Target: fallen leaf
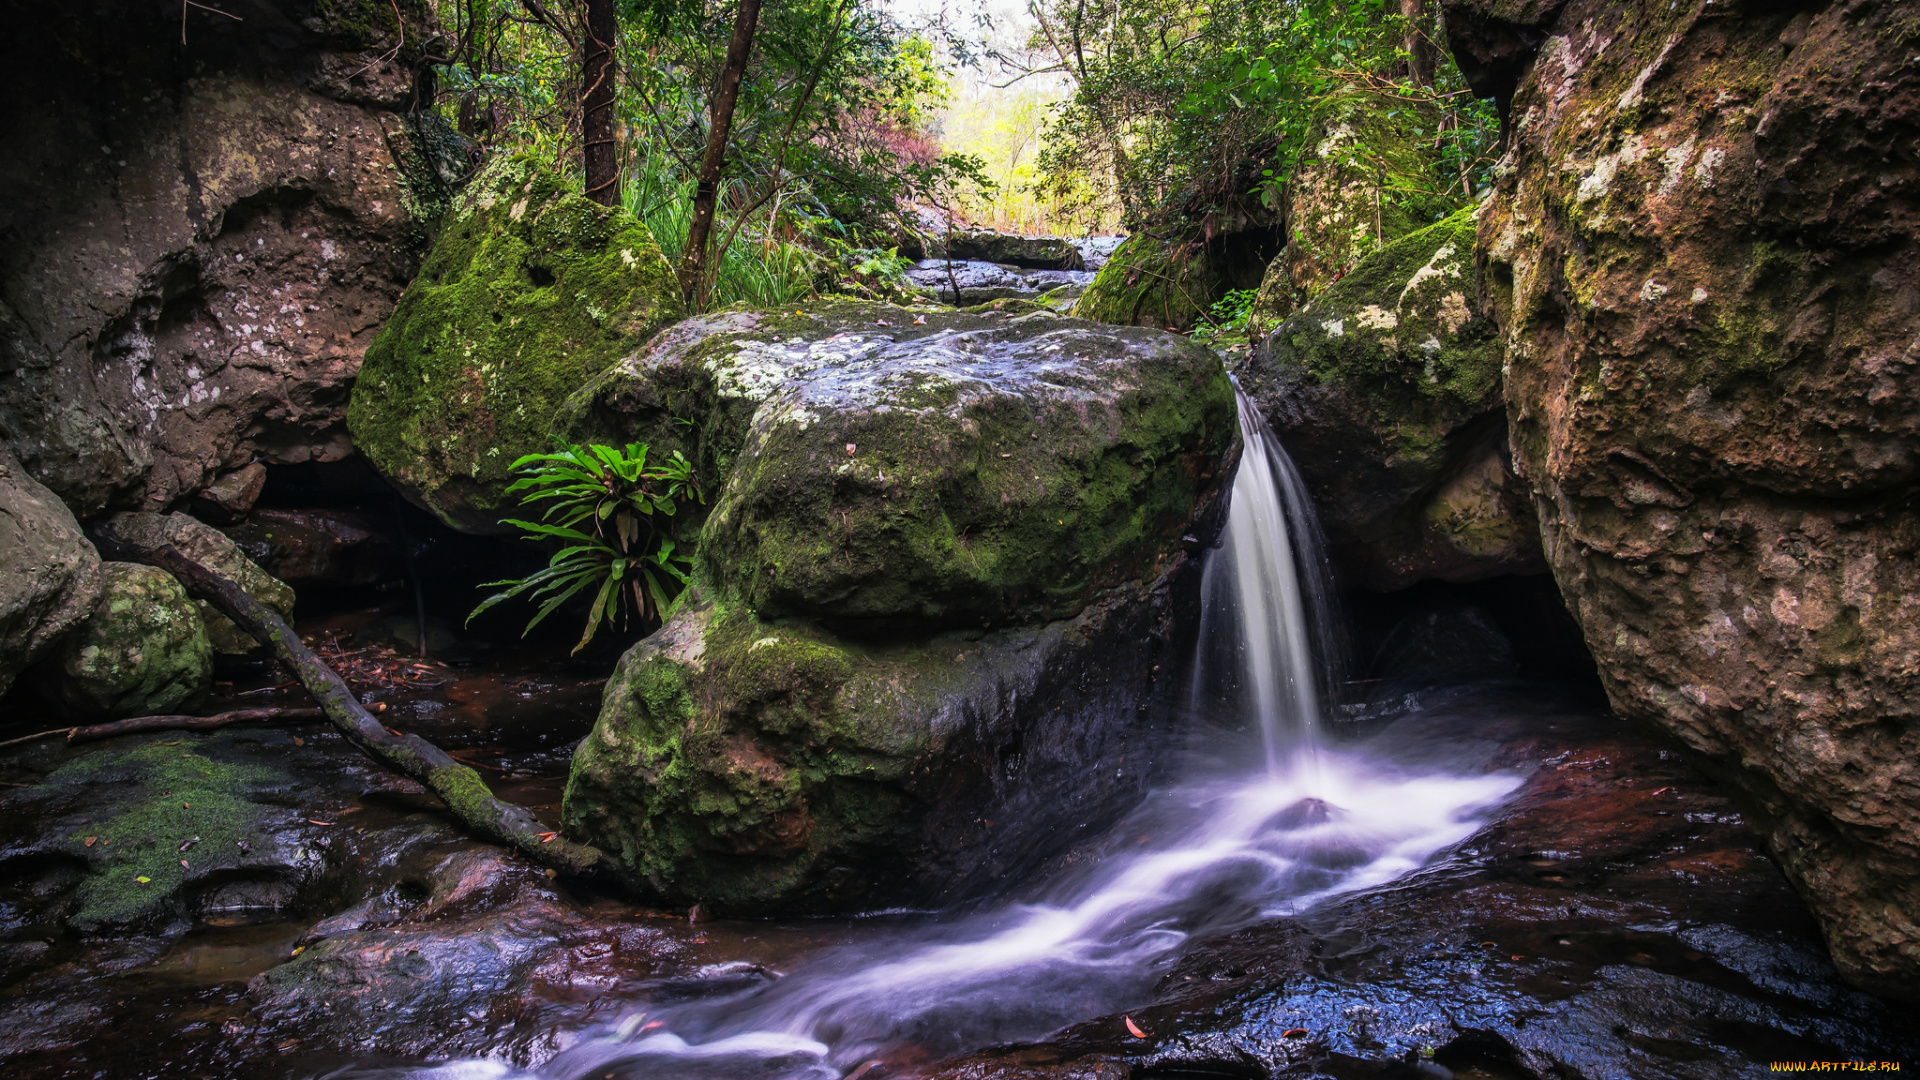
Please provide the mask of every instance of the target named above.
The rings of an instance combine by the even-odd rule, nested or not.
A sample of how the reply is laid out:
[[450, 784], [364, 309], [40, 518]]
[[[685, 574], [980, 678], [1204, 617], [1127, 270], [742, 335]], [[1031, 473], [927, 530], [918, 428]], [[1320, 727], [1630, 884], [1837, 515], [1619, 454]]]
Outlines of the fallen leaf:
[[1126, 1029], [1134, 1038], [1144, 1039], [1148, 1037], [1146, 1033], [1128, 1017], [1123, 1017]]
[[183, 809], [190, 809], [191, 807], [190, 803], [183, 802], [182, 805]]
[[305, 741], [302, 737], [296, 736], [292, 740], [297, 747], [305, 745]]
[[1309, 1033], [1307, 1029], [1301, 1028], [1294, 1028], [1284, 1032], [1282, 1037], [1289, 1039], [1301, 1038], [1306, 1037]]
[[151, 878], [146, 876], [136, 876], [136, 882], [142, 884], [147, 884], [151, 882]]
[[334, 822], [328, 821], [323, 821], [315, 819], [306, 819], [308, 823], [320, 826], [330, 826], [334, 824]]
[[89, 836], [84, 838], [83, 843], [85, 847], [90, 848], [95, 844], [98, 838], [94, 836]]
[[298, 946], [292, 950], [290, 955], [296, 957], [305, 951], [305, 946]]
[[179, 862], [182, 868], [190, 870], [190, 866], [187, 860], [181, 859]]
[[552, 842], [557, 837], [557, 832], [545, 832], [536, 834], [540, 839], [543, 844]]

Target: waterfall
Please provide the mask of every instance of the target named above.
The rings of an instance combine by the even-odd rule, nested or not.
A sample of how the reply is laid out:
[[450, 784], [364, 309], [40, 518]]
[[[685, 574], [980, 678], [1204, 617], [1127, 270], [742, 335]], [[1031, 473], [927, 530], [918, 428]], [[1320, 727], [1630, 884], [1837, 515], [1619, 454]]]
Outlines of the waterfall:
[[[1204, 710], [1210, 697], [1227, 699], [1261, 733], [1267, 767], [1274, 775], [1313, 763], [1319, 745], [1323, 687], [1331, 686], [1339, 659], [1328, 595], [1329, 576], [1318, 524], [1299, 473], [1253, 402], [1236, 390], [1243, 451], [1229, 494], [1229, 515], [1222, 544], [1208, 558], [1203, 575], [1201, 649], [1195, 665], [1192, 694], [1197, 710]], [[1240, 679], [1223, 678], [1220, 669], [1229, 659]]]
[[1333, 657], [1324, 556], [1300, 478], [1255, 407], [1242, 396], [1239, 415], [1245, 448], [1231, 488], [1225, 537], [1203, 567], [1203, 614], [1193, 700], [1202, 712], [1219, 708], [1260, 733], [1265, 753], [1236, 755], [1264, 766], [1195, 777], [1150, 796], [1079, 869], [1042, 884], [1032, 899], [961, 915], [865, 929], [855, 942], [814, 954], [781, 978], [687, 1002], [684, 979], [657, 1003], [636, 1000], [620, 1019], [574, 1035], [569, 1046], [529, 1075], [495, 1062], [457, 1062], [409, 1074], [439, 1080], [606, 1080], [675, 1080], [720, 1076], [791, 1080], [838, 1080], [869, 1062], [931, 1060], [991, 1045], [1038, 1039], [1069, 1024], [1141, 1006], [1185, 944], [1267, 919], [1291, 916], [1336, 896], [1387, 884], [1468, 838], [1520, 781], [1515, 774], [1406, 764], [1420, 749], [1397, 741], [1339, 746], [1321, 730], [1321, 700]]

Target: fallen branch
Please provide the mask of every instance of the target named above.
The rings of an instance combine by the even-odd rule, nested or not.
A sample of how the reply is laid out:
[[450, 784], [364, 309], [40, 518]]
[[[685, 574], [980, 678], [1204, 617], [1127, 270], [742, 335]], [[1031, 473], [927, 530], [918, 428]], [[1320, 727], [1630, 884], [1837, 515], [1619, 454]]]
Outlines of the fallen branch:
[[170, 545], [151, 547], [126, 542], [108, 524], [101, 526], [99, 538], [114, 556], [155, 566], [171, 573], [190, 594], [205, 600], [255, 639], [270, 646], [307, 688], [333, 725], [364, 753], [429, 788], [474, 834], [519, 849], [537, 863], [567, 874], [601, 873], [618, 876], [612, 861], [599, 849], [549, 836], [526, 808], [496, 799], [476, 771], [420, 737], [391, 732], [362, 707], [342, 679], [302, 642], [285, 620], [226, 579], [195, 562]]
[[49, 730], [0, 742], [3, 747], [60, 735], [70, 743], [93, 741], [129, 734], [161, 730], [213, 730], [236, 723], [262, 721], [296, 722], [326, 719], [324, 711], [317, 708], [290, 708], [262, 707], [229, 711], [209, 716], [162, 714]]

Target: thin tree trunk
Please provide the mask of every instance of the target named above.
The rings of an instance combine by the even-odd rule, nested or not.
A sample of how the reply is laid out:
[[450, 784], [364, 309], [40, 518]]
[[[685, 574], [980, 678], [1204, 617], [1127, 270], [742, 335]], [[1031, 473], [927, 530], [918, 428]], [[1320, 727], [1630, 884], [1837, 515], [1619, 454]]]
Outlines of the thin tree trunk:
[[678, 274], [682, 290], [690, 309], [702, 306], [706, 268], [706, 251], [715, 216], [718, 187], [739, 90], [752, 49], [762, 0], [741, 0], [710, 112], [710, 132], [697, 181], [689, 233]]
[[333, 725], [364, 753], [427, 787], [471, 830], [485, 839], [522, 850], [534, 862], [568, 874], [599, 872], [618, 876], [611, 860], [600, 849], [564, 840], [544, 830], [524, 807], [496, 800], [478, 773], [420, 737], [390, 731], [361, 706], [342, 679], [301, 641], [286, 621], [225, 578], [196, 563], [169, 544], [155, 548], [129, 543], [105, 524], [99, 537], [114, 556], [155, 566], [170, 572], [191, 594], [205, 600], [256, 640], [269, 645], [307, 688]]
[[1427, 32], [1427, 13], [1425, 0], [1400, 0], [1400, 11], [1408, 26], [1405, 44], [1409, 57], [1409, 82], [1424, 89], [1433, 87], [1435, 81], [1436, 61], [1433, 46]]
[[617, 24], [615, 17], [615, 0], [586, 0], [586, 33], [582, 43], [582, 154], [586, 198], [610, 207], [620, 201], [619, 181], [620, 168], [614, 134]]

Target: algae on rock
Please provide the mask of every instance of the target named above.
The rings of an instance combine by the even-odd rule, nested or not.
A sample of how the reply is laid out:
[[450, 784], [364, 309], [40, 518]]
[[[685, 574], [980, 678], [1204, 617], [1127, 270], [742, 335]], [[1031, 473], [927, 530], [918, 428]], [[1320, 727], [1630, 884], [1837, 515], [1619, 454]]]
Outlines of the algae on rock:
[[1479, 304], [1474, 274], [1475, 213], [1470, 207], [1375, 251], [1271, 333], [1239, 373], [1240, 381], [1284, 440], [1316, 498], [1341, 567], [1351, 582], [1387, 591], [1424, 579], [1466, 581], [1507, 573], [1544, 571], [1530, 498], [1507, 464], [1502, 428], [1502, 347], [1494, 326]]
[[[179, 513], [124, 512], [109, 519], [112, 530], [123, 539], [148, 547], [171, 545], [195, 561], [234, 582], [245, 594], [291, 620], [296, 599], [293, 589], [269, 574], [245, 555], [236, 544], [223, 533], [187, 515]], [[204, 600], [196, 599], [211, 647], [220, 654], [240, 656], [258, 653], [265, 648]]]
[[141, 564], [109, 562], [101, 565], [101, 593], [91, 614], [35, 670], [42, 689], [66, 711], [77, 716], [119, 717], [183, 712], [197, 704], [211, 686], [212, 650], [200, 612], [181, 586], [165, 571]]
[[1209, 307], [1232, 286], [1207, 245], [1173, 242], [1135, 233], [1120, 245], [1074, 304], [1071, 314], [1077, 318], [1120, 326], [1146, 326], [1185, 332], [1203, 319]]
[[702, 536], [697, 586], [658, 632], [629, 652], [608, 688], [594, 733], [577, 750], [565, 808], [569, 831], [608, 850], [667, 894], [748, 910], [835, 910], [958, 895], [995, 867], [1044, 857], [1085, 822], [1097, 826], [1137, 796], [1152, 757], [1144, 733], [1172, 715], [1154, 665], [1183, 662], [1197, 586], [1196, 559], [1237, 432], [1232, 389], [1214, 353], [1168, 333], [1063, 320], [831, 302], [804, 314], [728, 312], [683, 322], [617, 366], [569, 406], [593, 430], [649, 434], [682, 417], [688, 456], [725, 478]]
[[347, 416], [355, 444], [406, 496], [460, 530], [502, 532], [498, 519], [514, 507], [502, 491], [513, 479], [510, 466], [520, 455], [550, 449], [562, 403], [679, 313], [678, 293], [670, 269], [644, 226], [620, 209], [599, 206], [573, 192], [565, 180], [527, 156], [501, 156], [469, 183], [449, 213], [423, 268], [366, 354]]

